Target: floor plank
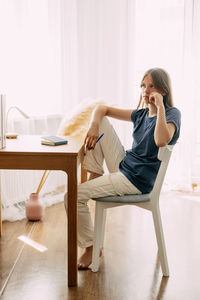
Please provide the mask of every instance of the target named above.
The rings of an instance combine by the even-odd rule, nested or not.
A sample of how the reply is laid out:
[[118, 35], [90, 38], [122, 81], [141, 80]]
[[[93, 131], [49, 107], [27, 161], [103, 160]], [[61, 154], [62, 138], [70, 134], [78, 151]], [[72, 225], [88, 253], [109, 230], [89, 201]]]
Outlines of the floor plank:
[[[39, 250], [28, 245], [25, 245], [21, 258], [16, 267], [12, 277], [9, 282], [4, 295], [5, 298], [15, 299], [14, 297], [18, 297], [17, 299], [46, 299], [58, 299], [56, 292], [60, 290], [60, 284], [65, 287], [67, 286], [66, 261], [66, 219], [63, 204], [52, 206], [53, 209], [46, 209], [46, 214], [43, 222], [35, 222], [34, 230], [31, 232], [30, 239], [47, 248], [45, 252], [40, 252]], [[16, 290], [18, 291], [18, 295], [16, 296]]]
[[12, 270], [12, 268], [18, 258], [23, 246], [19, 240], [17, 238], [18, 236], [23, 235], [29, 235], [31, 231], [32, 227], [33, 224], [30, 223], [25, 220], [21, 220], [23, 221], [13, 222], [14, 223], [8, 222], [3, 222], [3, 233], [1, 238], [0, 239], [0, 296], [2, 290], [9, 275]]
[[[2, 300], [23, 300], [28, 299], [57, 300], [62, 299], [79, 300], [108, 300], [148, 300], [158, 299], [169, 300], [200, 300], [199, 272], [200, 264], [200, 241], [199, 237], [200, 219], [200, 195], [174, 192], [164, 192], [161, 199], [161, 211], [166, 242], [170, 271], [170, 279], [162, 277], [159, 260], [157, 254], [157, 246], [150, 212], [134, 207], [118, 207], [108, 211], [104, 251], [99, 272], [94, 274], [90, 270], [79, 272], [78, 287], [74, 288], [67, 288], [66, 223], [66, 218], [63, 204], [61, 203], [48, 208], [43, 222], [37, 222], [30, 232], [32, 224], [24, 221], [12, 223], [3, 223], [4, 237], [0, 240], [1, 274], [8, 272], [14, 259], [8, 259], [16, 256], [23, 242], [16, 239], [19, 234], [29, 235], [32, 240], [46, 247], [47, 251], [41, 252], [30, 246], [25, 245], [20, 258], [2, 296]], [[92, 211], [95, 205], [91, 205]]]

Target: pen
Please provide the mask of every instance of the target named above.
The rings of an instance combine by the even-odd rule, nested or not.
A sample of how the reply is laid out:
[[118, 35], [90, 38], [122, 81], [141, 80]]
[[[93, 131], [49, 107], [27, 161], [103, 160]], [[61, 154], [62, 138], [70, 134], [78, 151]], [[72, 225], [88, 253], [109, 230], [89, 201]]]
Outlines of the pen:
[[[102, 133], [98, 138], [96, 141], [96, 143], [103, 137], [104, 133]], [[91, 150], [93, 148], [91, 147], [88, 149]]]

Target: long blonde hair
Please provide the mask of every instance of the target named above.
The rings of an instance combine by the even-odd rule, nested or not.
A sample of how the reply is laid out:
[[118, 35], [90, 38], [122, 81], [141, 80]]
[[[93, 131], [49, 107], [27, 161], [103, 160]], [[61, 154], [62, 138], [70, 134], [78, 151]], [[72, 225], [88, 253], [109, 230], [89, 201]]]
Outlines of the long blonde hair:
[[[158, 68], [153, 68], [146, 71], [142, 79], [141, 83], [141, 85], [144, 79], [147, 75], [151, 75], [153, 83], [156, 89], [163, 94], [164, 94], [163, 99], [163, 101], [165, 108], [169, 107], [173, 107], [173, 99], [172, 94], [171, 81], [169, 75], [164, 69]], [[142, 103], [142, 109], [144, 106], [144, 102], [142, 102], [142, 95], [140, 95], [139, 103], [138, 104], [137, 109], [139, 109]]]

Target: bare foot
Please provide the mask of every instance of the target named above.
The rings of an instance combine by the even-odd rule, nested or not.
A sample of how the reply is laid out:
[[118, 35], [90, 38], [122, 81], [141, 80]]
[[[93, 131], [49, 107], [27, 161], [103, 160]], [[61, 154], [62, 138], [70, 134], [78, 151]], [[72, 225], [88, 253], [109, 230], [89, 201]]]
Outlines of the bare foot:
[[[86, 247], [85, 251], [79, 259], [78, 264], [78, 269], [80, 270], [84, 270], [88, 269], [89, 265], [92, 263], [92, 256], [93, 246], [91, 246], [87, 248]], [[102, 256], [102, 248], [100, 251], [100, 256]]]

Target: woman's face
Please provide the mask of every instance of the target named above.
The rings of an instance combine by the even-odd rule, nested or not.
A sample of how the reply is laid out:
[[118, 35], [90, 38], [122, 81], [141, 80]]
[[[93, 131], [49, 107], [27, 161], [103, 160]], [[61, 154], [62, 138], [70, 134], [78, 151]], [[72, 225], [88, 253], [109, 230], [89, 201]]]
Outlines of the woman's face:
[[149, 103], [149, 97], [152, 92], [158, 92], [158, 91], [154, 86], [153, 81], [151, 75], [147, 75], [143, 80], [141, 84], [141, 93], [143, 100], [147, 106]]

